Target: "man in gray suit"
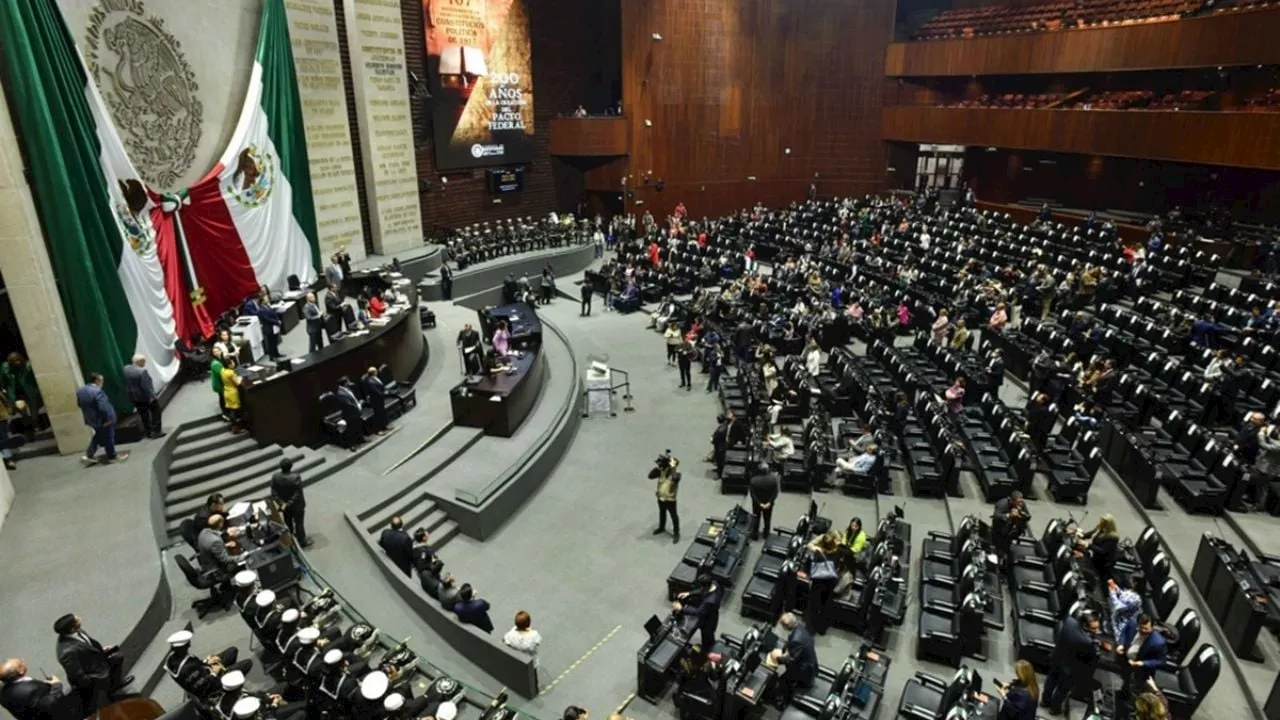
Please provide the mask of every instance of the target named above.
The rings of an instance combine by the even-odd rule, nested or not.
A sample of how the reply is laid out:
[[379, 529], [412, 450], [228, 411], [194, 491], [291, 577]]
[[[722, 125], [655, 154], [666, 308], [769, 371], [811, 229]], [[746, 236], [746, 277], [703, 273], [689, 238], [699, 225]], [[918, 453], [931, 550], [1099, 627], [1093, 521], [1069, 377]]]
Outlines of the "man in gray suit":
[[306, 329], [309, 339], [309, 353], [316, 352], [322, 349], [323, 343], [324, 316], [321, 311], [314, 292], [307, 292], [304, 308], [304, 314], [306, 325]]
[[345, 278], [345, 274], [341, 264], [339, 255], [336, 254], [331, 257], [331, 263], [325, 269], [325, 273], [327, 284], [331, 286], [341, 286], [342, 282]]
[[131, 400], [139, 415], [145, 435], [149, 438], [160, 438], [166, 434], [161, 429], [161, 410], [151, 377], [145, 368], [147, 358], [140, 354], [134, 356], [130, 365], [126, 365], [123, 369], [125, 384]]
[[224, 517], [217, 514], [210, 516], [207, 527], [198, 533], [196, 545], [198, 564], [203, 572], [212, 574], [221, 581], [228, 577], [235, 567], [235, 562], [229, 554], [226, 542], [223, 537]]

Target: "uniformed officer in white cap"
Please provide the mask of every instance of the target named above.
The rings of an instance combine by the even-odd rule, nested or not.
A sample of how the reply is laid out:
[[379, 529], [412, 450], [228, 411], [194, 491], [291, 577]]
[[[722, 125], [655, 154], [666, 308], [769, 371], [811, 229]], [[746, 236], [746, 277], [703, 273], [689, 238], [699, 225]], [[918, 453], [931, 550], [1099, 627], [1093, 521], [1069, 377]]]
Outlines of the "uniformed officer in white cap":
[[167, 641], [171, 649], [164, 662], [164, 668], [171, 678], [191, 696], [207, 700], [215, 696], [220, 690], [220, 676], [231, 671], [249, 672], [253, 665], [252, 659], [237, 661], [239, 649], [233, 646], [202, 660], [191, 653], [192, 632], [188, 630], [180, 630], [169, 636]]
[[308, 718], [344, 718], [348, 716], [353, 705], [361, 696], [361, 684], [359, 678], [349, 671], [345, 654], [339, 649], [330, 649], [323, 655], [323, 669], [314, 693], [308, 695]]

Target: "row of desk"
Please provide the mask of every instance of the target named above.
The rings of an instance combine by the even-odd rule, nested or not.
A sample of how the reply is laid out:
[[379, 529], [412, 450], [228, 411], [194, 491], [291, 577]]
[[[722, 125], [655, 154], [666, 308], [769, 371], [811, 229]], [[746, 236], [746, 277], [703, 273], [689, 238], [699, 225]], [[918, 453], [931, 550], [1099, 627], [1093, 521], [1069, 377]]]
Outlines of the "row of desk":
[[1239, 657], [1258, 660], [1254, 645], [1263, 626], [1280, 631], [1280, 612], [1275, 601], [1280, 600], [1280, 565], [1263, 558], [1254, 561], [1222, 539], [1205, 532], [1201, 539], [1192, 569], [1192, 581], [1205, 600], [1206, 608], [1217, 620], [1231, 648]]
[[393, 377], [401, 381], [412, 381], [420, 374], [426, 360], [426, 345], [417, 317], [418, 294], [412, 283], [387, 270], [363, 280], [381, 288], [393, 287], [405, 300], [380, 319], [385, 321], [359, 334], [349, 334], [316, 352], [290, 358], [287, 372], [278, 364], [264, 364], [241, 389], [241, 402], [251, 434], [258, 443], [317, 448], [325, 443], [319, 398], [323, 393], [335, 391], [342, 376], [356, 380], [370, 367], [389, 366]]

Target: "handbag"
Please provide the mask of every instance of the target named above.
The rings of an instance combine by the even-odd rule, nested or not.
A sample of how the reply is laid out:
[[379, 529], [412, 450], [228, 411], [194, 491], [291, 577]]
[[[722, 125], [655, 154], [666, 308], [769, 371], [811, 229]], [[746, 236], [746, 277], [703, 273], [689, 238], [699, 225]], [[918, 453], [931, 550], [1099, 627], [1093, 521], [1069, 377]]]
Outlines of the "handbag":
[[809, 574], [811, 580], [818, 581], [833, 581], [838, 579], [838, 573], [834, 562], [828, 559], [821, 553], [817, 553], [817, 560], [812, 561]]

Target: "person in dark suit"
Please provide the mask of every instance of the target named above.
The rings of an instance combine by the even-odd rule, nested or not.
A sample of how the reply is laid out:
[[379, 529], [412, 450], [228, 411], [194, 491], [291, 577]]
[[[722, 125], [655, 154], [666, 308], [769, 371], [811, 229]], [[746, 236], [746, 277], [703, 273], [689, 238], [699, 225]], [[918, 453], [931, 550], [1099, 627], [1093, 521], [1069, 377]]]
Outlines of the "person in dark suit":
[[1016, 490], [1006, 497], [998, 500], [993, 509], [991, 528], [991, 536], [994, 544], [1002, 560], [1006, 557], [1013, 539], [1023, 534], [1030, 519], [1030, 513], [1021, 492]]
[[158, 438], [166, 435], [161, 430], [161, 410], [151, 376], [145, 369], [146, 358], [143, 354], [133, 356], [131, 364], [124, 367], [123, 372], [125, 383], [130, 399], [138, 413], [145, 435], [149, 438]]
[[384, 435], [388, 432], [389, 424], [386, 407], [387, 388], [378, 375], [377, 368], [370, 366], [362, 376], [360, 382], [360, 387], [365, 400], [373, 411], [372, 430], [379, 435]]
[[242, 306], [242, 314], [258, 317], [263, 337], [263, 349], [268, 358], [275, 359], [279, 357], [279, 329], [283, 323], [280, 313], [271, 305], [269, 292], [265, 287], [260, 289], [256, 297], [251, 295]]
[[1120, 628], [1116, 651], [1123, 663], [1130, 667], [1132, 688], [1145, 686], [1146, 681], [1154, 676], [1156, 670], [1164, 665], [1167, 655], [1167, 644], [1163, 636], [1154, 626], [1153, 619], [1143, 612]]
[[327, 339], [332, 344], [336, 333], [341, 330], [343, 318], [343, 305], [340, 293], [337, 285], [330, 284], [324, 300], [325, 308], [325, 314], [324, 327]]
[[580, 311], [580, 316], [590, 316], [592, 305], [592, 300], [594, 292], [592, 284], [589, 280], [584, 280], [580, 287], [580, 296], [581, 300]]
[[1104, 582], [1112, 576], [1115, 563], [1119, 553], [1119, 535], [1115, 517], [1109, 513], [1105, 513], [1099, 519], [1098, 525], [1094, 529], [1080, 534], [1080, 538], [1088, 541], [1087, 554], [1092, 568], [1100, 583]]
[[1027, 408], [1027, 417], [1026, 430], [1033, 445], [1037, 448], [1044, 449], [1050, 433], [1056, 421], [1056, 417], [1050, 405], [1048, 396], [1043, 393], [1034, 393]]
[[473, 625], [487, 633], [492, 633], [494, 626], [488, 614], [491, 605], [485, 600], [476, 596], [473, 587], [468, 583], [464, 583], [459, 590], [457, 602], [453, 605], [452, 609], [461, 623]]
[[127, 459], [129, 455], [126, 451], [117, 453], [115, 446], [115, 429], [117, 418], [116, 411], [102, 387], [105, 381], [100, 373], [91, 373], [88, 378], [88, 383], [76, 391], [77, 406], [81, 409], [85, 425], [93, 429], [93, 436], [82, 459], [84, 463], [91, 465], [99, 463], [96, 454], [99, 445], [105, 449], [107, 463], [112, 463]]
[[202, 531], [208, 527], [210, 517], [214, 515], [225, 515], [226, 509], [224, 496], [220, 493], [213, 493], [207, 497], [205, 505], [199, 508], [193, 516], [193, 532], [197, 535]]
[[383, 530], [379, 538], [378, 544], [397, 567], [407, 576], [412, 577], [413, 555], [413, 541], [409, 534], [403, 529], [403, 519], [399, 516], [394, 516], [388, 529]]
[[344, 376], [339, 381], [338, 388], [334, 395], [340, 409], [342, 419], [346, 424], [344, 435], [344, 440], [349, 450], [354, 452], [358, 446], [365, 438], [365, 432], [362, 411], [363, 406], [356, 394], [351, 380]]
[[65, 614], [54, 623], [54, 630], [59, 636], [56, 643], [56, 655], [67, 676], [68, 681], [79, 697], [84, 715], [91, 714], [110, 703], [115, 692], [133, 682], [133, 676], [123, 676], [124, 656], [115, 645], [105, 646], [84, 631], [79, 617], [73, 614]]
[[307, 292], [306, 301], [303, 308], [303, 312], [309, 341], [309, 353], [319, 351], [323, 346], [324, 317], [317, 303], [317, 299], [314, 292]]
[[310, 547], [312, 543], [305, 530], [305, 515], [306, 503], [302, 479], [299, 473], [293, 472], [293, 460], [286, 457], [280, 461], [279, 470], [273, 474], [271, 481], [271, 497], [282, 509], [282, 514], [285, 524], [301, 547]]
[[423, 528], [419, 528], [413, 533], [414, 544], [411, 555], [412, 559], [411, 563], [414, 570], [418, 575], [420, 579], [428, 572], [430, 568], [438, 558], [434, 549], [430, 544], [430, 537], [428, 531]]
[[778, 496], [780, 488], [780, 481], [778, 476], [767, 464], [763, 463], [755, 469], [755, 472], [749, 481], [749, 493], [752, 504], [752, 516], [750, 530], [750, 536], [752, 540], [758, 539], [761, 521], [763, 518], [763, 533], [767, 538], [771, 529], [771, 521], [773, 506]]
[[673, 609], [683, 615], [697, 617], [700, 634], [701, 649], [704, 655], [710, 652], [715, 641], [724, 591], [709, 574], [702, 574], [696, 579], [697, 589], [679, 594], [676, 601], [673, 605]]
[[1091, 613], [1086, 613], [1082, 622], [1070, 615], [1063, 620], [1058, 629], [1052, 656], [1052, 667], [1046, 678], [1043, 697], [1043, 705], [1051, 715], [1060, 715], [1066, 710], [1065, 705], [1077, 681], [1084, 681], [1091, 677], [1098, 655], [1098, 650], [1094, 640], [1100, 628], [1099, 619]]
[[482, 349], [480, 333], [473, 329], [471, 324], [467, 323], [457, 337], [456, 343], [462, 355], [464, 363], [464, 372], [468, 375], [480, 374], [482, 363], [481, 353]]
[[448, 300], [452, 300], [453, 276], [453, 272], [448, 263], [444, 263], [441, 267], [441, 283], [443, 299]]
[[15, 658], [0, 663], [0, 705], [17, 720], [77, 720], [81, 717], [74, 697], [66, 694], [59, 679], [55, 676], [42, 681], [29, 677], [27, 666], [23, 660]]
[[771, 651], [769, 658], [774, 663], [786, 669], [779, 681], [776, 703], [780, 709], [786, 705], [797, 690], [807, 689], [813, 686], [818, 671], [818, 663], [813, 635], [797, 616], [791, 613], [785, 613], [780, 620], [781, 626], [790, 632], [782, 648]]

